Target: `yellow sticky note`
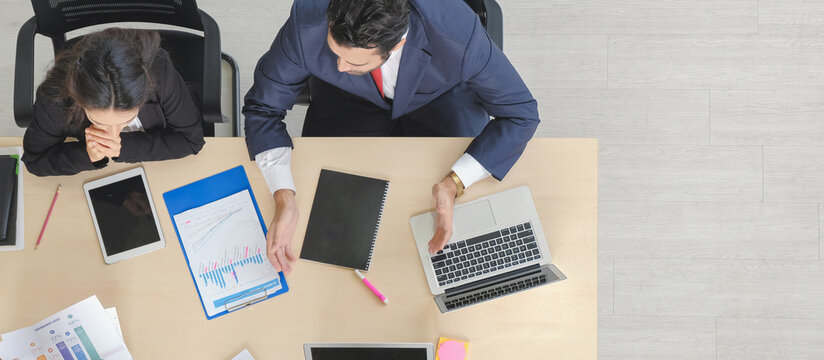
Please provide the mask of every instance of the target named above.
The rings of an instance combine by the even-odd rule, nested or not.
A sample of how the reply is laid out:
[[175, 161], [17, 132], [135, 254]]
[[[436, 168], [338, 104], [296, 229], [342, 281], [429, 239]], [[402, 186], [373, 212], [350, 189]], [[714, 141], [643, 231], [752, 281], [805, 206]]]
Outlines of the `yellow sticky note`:
[[442, 337], [440, 336], [435, 360], [464, 360], [468, 358], [468, 342], [461, 341]]

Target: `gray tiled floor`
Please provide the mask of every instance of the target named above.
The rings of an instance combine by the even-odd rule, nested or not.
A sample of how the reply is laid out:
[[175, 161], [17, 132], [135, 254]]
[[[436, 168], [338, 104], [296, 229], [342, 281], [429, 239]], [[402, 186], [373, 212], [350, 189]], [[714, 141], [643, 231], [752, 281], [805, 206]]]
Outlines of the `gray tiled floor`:
[[599, 200], [644, 201], [740, 201], [745, 202], [760, 201], [762, 197], [762, 148], [757, 146], [689, 146], [659, 145], [602, 145], [600, 149], [599, 188]]
[[747, 90], [712, 90], [710, 97], [711, 137], [710, 144], [715, 145], [759, 145], [802, 146], [824, 146], [824, 127], [820, 121], [824, 116], [824, 91], [816, 89]]
[[[596, 137], [600, 140], [599, 289], [599, 357], [607, 359], [824, 359], [824, 253], [822, 249], [824, 210], [824, 36], [824, 0], [499, 0], [505, 15], [505, 52], [518, 68], [538, 100], [543, 120], [537, 136], [558, 137]], [[241, 63], [241, 89], [251, 86], [251, 71], [287, 15], [291, 0], [200, 0], [200, 6], [216, 18], [222, 28], [223, 48]], [[32, 14], [27, 0], [0, 0], [0, 47], [13, 49], [18, 27]], [[0, 117], [0, 135], [22, 135], [12, 123], [12, 49], [0, 54]], [[288, 129], [297, 136], [305, 109], [298, 106], [288, 117]], [[45, 69], [49, 61], [48, 43], [38, 42], [37, 69]]]
[[637, 359], [658, 360], [662, 359], [673, 360], [679, 359], [688, 360], [715, 359], [716, 342], [715, 317], [663, 317], [659, 316], [651, 317], [636, 316], [634, 317], [612, 317], [599, 319], [599, 358], [603, 360], [610, 359]]
[[718, 318], [717, 328], [718, 358], [743, 360], [748, 359], [756, 360], [765, 359], [824, 359], [824, 347], [821, 343], [824, 338], [824, 321], [820, 319], [751, 318]]
[[774, 147], [764, 146], [764, 196], [766, 201], [824, 202], [824, 147]]

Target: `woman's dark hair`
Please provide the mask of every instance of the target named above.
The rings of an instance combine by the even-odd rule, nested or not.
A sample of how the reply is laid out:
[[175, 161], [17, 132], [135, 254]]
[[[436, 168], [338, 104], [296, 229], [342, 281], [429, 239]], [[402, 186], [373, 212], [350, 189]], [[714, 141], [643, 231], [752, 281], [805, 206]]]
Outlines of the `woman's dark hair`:
[[44, 81], [38, 88], [38, 95], [58, 101], [63, 101], [66, 107], [67, 126], [81, 123], [86, 117], [82, 108], [128, 110], [142, 106], [147, 100], [154, 88], [154, 82], [149, 70], [161, 43], [158, 32], [132, 29], [109, 28], [102, 31], [88, 34], [71, 47], [60, 52], [54, 61], [54, 65], [48, 72]]
[[378, 48], [384, 58], [388, 57], [390, 52], [401, 40], [409, 25], [410, 6], [408, 0], [331, 0], [327, 9], [327, 18], [331, 35], [338, 44], [350, 47], [364, 48], [369, 49]]

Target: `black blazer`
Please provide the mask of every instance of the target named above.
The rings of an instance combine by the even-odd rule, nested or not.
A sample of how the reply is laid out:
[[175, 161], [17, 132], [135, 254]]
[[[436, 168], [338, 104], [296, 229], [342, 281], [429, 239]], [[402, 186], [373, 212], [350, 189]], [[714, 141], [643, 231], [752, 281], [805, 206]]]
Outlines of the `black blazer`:
[[[140, 108], [138, 116], [146, 132], [133, 132], [121, 133], [121, 149], [120, 156], [112, 160], [119, 162], [135, 162], [174, 159], [198, 153], [204, 144], [201, 114], [179, 73], [174, 68], [167, 52], [161, 49], [152, 64], [151, 71], [156, 87], [146, 103]], [[92, 125], [88, 119], [77, 125], [68, 128], [66, 117], [65, 102], [42, 98], [38, 94], [34, 106], [34, 119], [25, 133], [23, 141], [24, 153], [22, 159], [28, 171], [37, 176], [60, 175], [71, 175], [82, 171], [98, 169], [107, 165], [108, 159], [92, 163], [86, 150], [84, 129]], [[74, 138], [67, 142], [66, 138]]]

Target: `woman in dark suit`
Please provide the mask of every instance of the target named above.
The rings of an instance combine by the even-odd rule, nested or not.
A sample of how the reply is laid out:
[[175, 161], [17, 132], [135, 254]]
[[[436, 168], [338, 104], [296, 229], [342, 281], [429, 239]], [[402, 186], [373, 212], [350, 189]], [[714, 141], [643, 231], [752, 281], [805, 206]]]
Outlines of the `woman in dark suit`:
[[70, 48], [61, 52], [38, 90], [34, 107], [34, 119], [25, 134], [23, 161], [30, 172], [39, 176], [75, 174], [82, 171], [103, 168], [109, 161], [124, 162], [136, 162], [179, 158], [199, 152], [203, 145], [202, 116], [184, 81], [173, 66], [167, 52], [159, 48], [160, 40], [157, 32], [112, 28], [87, 35]]

